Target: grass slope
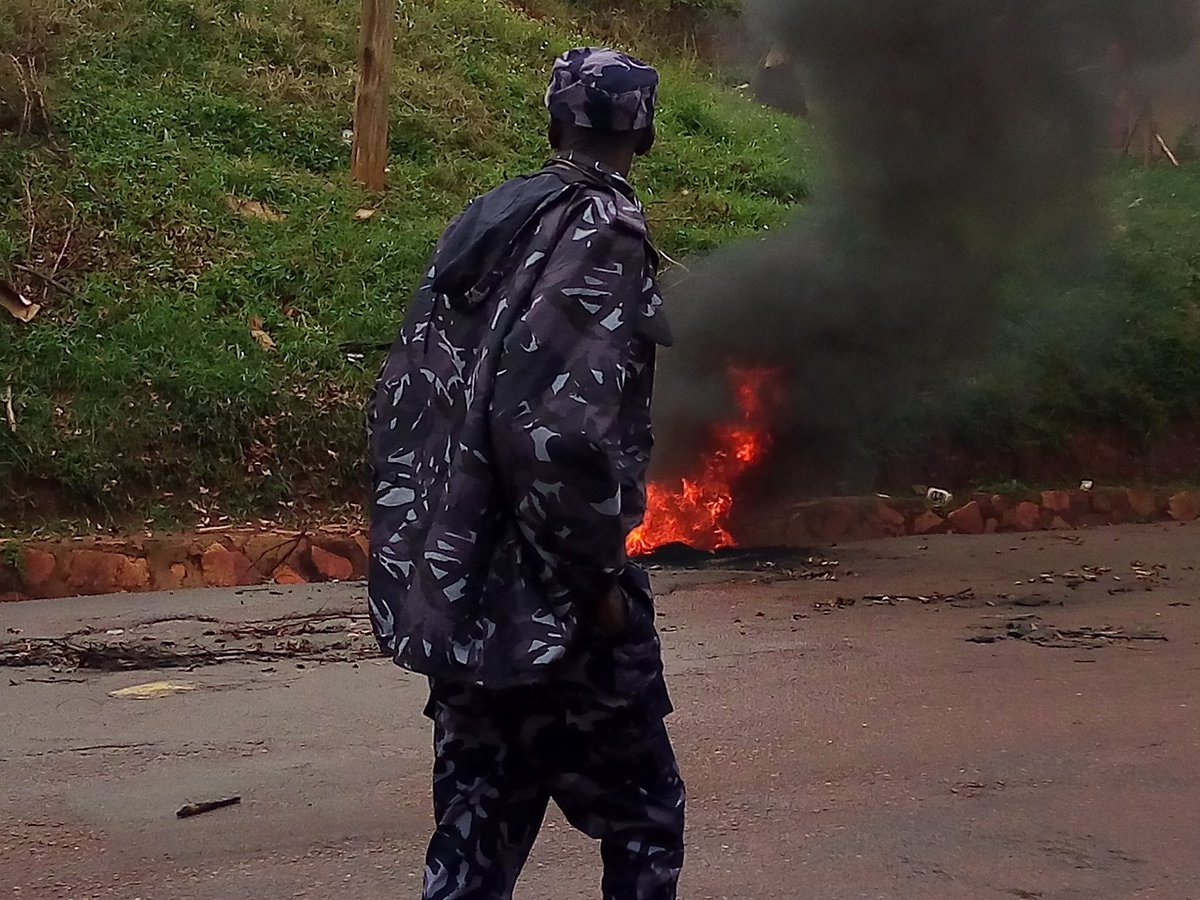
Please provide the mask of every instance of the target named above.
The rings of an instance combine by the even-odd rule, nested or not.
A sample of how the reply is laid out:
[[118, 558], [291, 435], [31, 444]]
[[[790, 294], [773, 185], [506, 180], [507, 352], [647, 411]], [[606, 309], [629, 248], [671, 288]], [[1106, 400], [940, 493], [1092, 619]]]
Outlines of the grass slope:
[[[0, 133], [0, 272], [46, 306], [27, 326], [0, 314], [0, 368], [11, 387], [17, 432], [0, 426], [0, 511], [9, 522], [83, 510], [103, 518], [156, 510], [168, 517], [187, 501], [235, 515], [265, 513], [298, 499], [323, 502], [351, 495], [361, 473], [363, 406], [379, 357], [346, 354], [345, 343], [390, 341], [433, 239], [469, 197], [540, 164], [546, 154], [541, 96], [551, 55], [586, 38], [496, 0], [448, 0], [401, 4], [397, 38], [390, 189], [382, 199], [364, 196], [347, 175], [359, 0], [18, 0], [0, 10], [0, 50], [46, 67], [40, 84], [53, 128], [43, 140]], [[681, 63], [665, 62], [661, 151], [636, 174], [663, 249], [677, 257], [780, 222], [805, 190], [806, 174], [790, 162], [797, 127], [752, 105]], [[262, 203], [270, 218], [234, 211], [230, 199]], [[260, 323], [275, 347], [267, 350], [251, 330]], [[376, 210], [368, 221], [355, 219], [360, 207]], [[10, 72], [8, 96], [21, 98]]]
[[892, 448], [901, 455], [930, 434], [950, 436], [962, 446], [989, 452], [1033, 446], [1052, 449], [1062, 446], [1072, 432], [1115, 429], [1151, 445], [1178, 423], [1192, 421], [1200, 410], [1200, 166], [1144, 168], [1122, 163], [1107, 181], [1109, 238], [1106, 252], [1093, 263], [1091, 276], [1081, 284], [1007, 285], [1007, 303], [996, 334], [962, 336], [979, 347], [979, 355], [958, 381], [933, 385], [886, 426], [898, 440]]
[[[354, 496], [362, 472], [362, 407], [379, 357], [347, 353], [346, 344], [390, 341], [432, 240], [467, 198], [540, 163], [545, 153], [540, 98], [551, 54], [588, 39], [574, 30], [565, 0], [444, 0], [400, 5], [390, 191], [380, 199], [361, 194], [347, 178], [359, 0], [14, 0], [0, 7], [0, 273], [45, 306], [29, 325], [0, 313], [0, 399], [11, 388], [15, 434], [0, 401], [0, 529], [84, 513], [104, 520], [161, 517], [269, 515], [283, 504], [326, 504]], [[916, 348], [930, 357], [931, 382], [891, 419], [864, 433], [859, 453], [867, 459], [918, 452], [930, 434], [986, 449], [1058, 442], [1077, 427], [1115, 426], [1150, 440], [1200, 406], [1200, 168], [1114, 171], [1110, 189], [1113, 235], [1091, 283], [1069, 287], [1010, 285], [1007, 314], [995, 334], [962, 336], [980, 347], [974, 364], [950, 381], [937, 368], [938, 347]], [[677, 258], [783, 222], [807, 190], [816, 155], [808, 128], [771, 115], [666, 51], [662, 143], [636, 175], [663, 249]], [[52, 124], [44, 135], [14, 135], [12, 109], [41, 108], [40, 89]], [[654, 42], [646, 28], [628, 28], [623, 35], [646, 54]], [[230, 201], [256, 201], [266, 217], [232, 209]], [[32, 60], [38, 78], [15, 75]]]

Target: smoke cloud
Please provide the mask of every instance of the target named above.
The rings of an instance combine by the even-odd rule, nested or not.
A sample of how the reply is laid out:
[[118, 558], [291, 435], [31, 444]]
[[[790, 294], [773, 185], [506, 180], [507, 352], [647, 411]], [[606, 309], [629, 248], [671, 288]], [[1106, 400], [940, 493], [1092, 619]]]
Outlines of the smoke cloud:
[[729, 418], [733, 407], [724, 368], [728, 363], [771, 366], [781, 373], [781, 402], [774, 431], [775, 449], [764, 473], [774, 484], [783, 470], [874, 476], [844, 471], [847, 435], [871, 429], [932, 365], [948, 372], [995, 319], [1005, 279], [1043, 277], [1086, 264], [1103, 231], [1095, 185], [1106, 159], [1104, 138], [1117, 65], [1166, 59], [1190, 46], [1196, 17], [1196, 0], [747, 0], [753, 26], [783, 42], [802, 64], [818, 127], [827, 147], [824, 180], [799, 222], [783, 231], [715, 253], [666, 286], [677, 347], [662, 358], [655, 412], [660, 441], [655, 476], [668, 478], [687, 471], [714, 423]]

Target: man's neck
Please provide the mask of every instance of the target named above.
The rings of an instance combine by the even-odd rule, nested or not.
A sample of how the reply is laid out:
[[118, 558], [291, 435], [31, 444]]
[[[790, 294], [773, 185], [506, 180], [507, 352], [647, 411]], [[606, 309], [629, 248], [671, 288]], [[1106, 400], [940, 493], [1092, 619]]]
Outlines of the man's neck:
[[615, 183], [616, 188], [633, 198], [634, 192], [625, 173], [613, 167], [602, 160], [588, 154], [577, 151], [564, 151], [557, 154], [556, 158], [594, 176], [598, 176]]
[[634, 158], [632, 153], [612, 152], [597, 152], [593, 150], [565, 148], [560, 154], [585, 166], [598, 164], [602, 171], [606, 169], [609, 174], [614, 174], [625, 180], [629, 178]]

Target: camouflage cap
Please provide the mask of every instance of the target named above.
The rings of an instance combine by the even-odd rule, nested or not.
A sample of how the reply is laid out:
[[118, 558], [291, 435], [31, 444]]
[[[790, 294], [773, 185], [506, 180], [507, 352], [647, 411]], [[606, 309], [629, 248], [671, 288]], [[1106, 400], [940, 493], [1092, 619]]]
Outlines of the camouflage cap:
[[584, 127], [612, 131], [631, 131], [649, 127], [653, 124], [659, 76], [655, 69], [636, 59], [615, 50], [598, 48], [576, 48], [565, 53], [555, 61], [549, 88], [546, 95], [546, 105], [554, 119]]

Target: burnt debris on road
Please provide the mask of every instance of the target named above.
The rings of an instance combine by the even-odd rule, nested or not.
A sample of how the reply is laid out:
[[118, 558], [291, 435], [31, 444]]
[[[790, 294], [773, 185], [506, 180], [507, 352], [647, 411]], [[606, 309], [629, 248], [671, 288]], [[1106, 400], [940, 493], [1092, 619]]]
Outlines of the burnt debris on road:
[[184, 616], [155, 619], [125, 628], [86, 628], [62, 636], [20, 638], [0, 643], [0, 667], [23, 667], [44, 666], [64, 670], [110, 671], [195, 668], [233, 662], [270, 662], [284, 660], [323, 662], [342, 662], [378, 656], [378, 649], [365, 614], [342, 611], [321, 611], [287, 615], [276, 619], [225, 624], [215, 617]]

